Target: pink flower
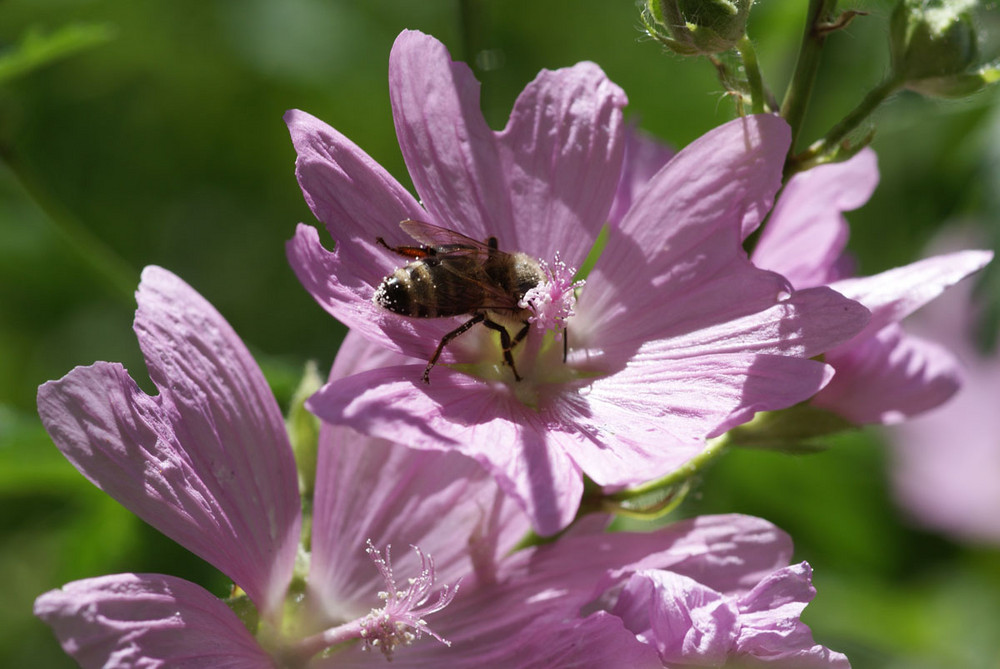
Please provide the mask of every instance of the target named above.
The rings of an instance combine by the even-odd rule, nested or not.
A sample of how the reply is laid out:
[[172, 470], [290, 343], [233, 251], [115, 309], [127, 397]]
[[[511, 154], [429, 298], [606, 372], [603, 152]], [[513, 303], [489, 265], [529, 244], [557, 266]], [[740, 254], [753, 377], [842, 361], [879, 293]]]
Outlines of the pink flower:
[[[138, 293], [137, 332], [159, 395], [145, 396], [120, 366], [101, 362], [41, 387], [38, 408], [58, 447], [91, 479], [154, 525], [230, 574], [256, 605], [261, 620], [248, 628], [227, 604], [193, 583], [159, 574], [120, 574], [76, 581], [38, 597], [35, 612], [54, 629], [65, 650], [84, 667], [169, 666], [251, 668], [383, 665], [390, 655], [394, 666], [517, 667], [578, 666], [662, 666], [658, 654], [609, 610], [622, 584], [639, 570], [660, 570], [743, 601], [767, 574], [786, 565], [791, 552], [789, 538], [765, 521], [742, 516], [713, 516], [682, 522], [652, 533], [604, 534], [597, 518], [582, 524], [558, 542], [511, 553], [529, 526], [526, 519], [473, 461], [457, 453], [415, 450], [360, 436], [345, 428], [321, 427], [309, 556], [297, 569], [284, 545], [298, 540], [301, 521], [291, 453], [278, 409], [249, 353], [219, 314], [187, 285], [161, 268], [146, 268]], [[331, 374], [334, 378], [393, 360], [357, 336], [349, 336]], [[390, 552], [389, 545], [419, 549]]]
[[[710, 132], [677, 155], [646, 186], [618, 225], [610, 226], [606, 246], [582, 289], [559, 294], [576, 299], [567, 318], [568, 356], [554, 335], [532, 331], [513, 351], [520, 382], [504, 364], [495, 331], [476, 326], [447, 345], [428, 385], [421, 382], [423, 363], [377, 369], [331, 383], [312, 398], [307, 406], [324, 420], [423, 449], [457, 449], [485, 465], [528, 512], [537, 531], [551, 535], [573, 520], [582, 494], [582, 473], [601, 486], [621, 487], [671, 472], [702, 450], [705, 441], [763, 411], [788, 407], [813, 395], [831, 378], [828, 366], [809, 359], [856, 335], [868, 318], [867, 310], [824, 287], [791, 293], [781, 276], [752, 267], [740, 246], [741, 229], [755, 227], [768, 210], [779, 185], [790, 131], [777, 116], [738, 119]], [[592, 63], [540, 74], [518, 97], [506, 128], [496, 133], [487, 127], [478, 107], [478, 86], [466, 65], [452, 62], [442, 44], [427, 36], [407, 30], [398, 37], [390, 57], [390, 93], [401, 149], [422, 204], [349, 140], [311, 116], [293, 110], [286, 117], [298, 156], [296, 173], [308, 203], [336, 241], [333, 253], [324, 248], [315, 229], [301, 224], [288, 246], [289, 259], [301, 281], [325, 309], [369, 340], [424, 362], [445, 334], [469, 318], [412, 318], [392, 313], [372, 302], [377, 287], [399, 260], [375, 242], [381, 236], [390, 245], [414, 244], [398, 228], [399, 220], [416, 219], [451, 229], [478, 240], [496, 237], [499, 248], [553, 263], [557, 255], [569, 267], [580, 267], [606, 220], [621, 177], [623, 93]]]
[[[942, 531], [961, 540], [1000, 545], [1000, 487], [997, 483], [997, 474], [1000, 470], [1000, 415], [997, 411], [997, 399], [1000, 395], [1000, 358], [996, 341], [987, 353], [974, 344], [975, 323], [982, 315], [973, 295], [972, 285], [966, 281], [923, 309], [908, 323], [909, 329], [943, 344], [962, 364], [962, 387], [954, 397], [940, 407], [892, 428], [889, 432], [892, 460], [892, 476], [895, 494], [900, 503], [921, 525]], [[956, 247], [959, 239], [935, 243]]]
[[961, 251], [930, 258], [864, 278], [847, 278], [853, 265], [845, 250], [850, 228], [842, 212], [863, 206], [879, 181], [875, 153], [866, 149], [847, 162], [821, 166], [795, 176], [785, 188], [751, 257], [756, 265], [784, 274], [797, 289], [825, 285], [867, 306], [874, 316], [865, 329], [851, 340], [826, 353], [824, 359], [836, 369], [835, 379], [810, 402], [857, 423], [894, 423], [937, 406], [952, 396], [960, 386], [960, 372], [952, 356], [940, 345], [904, 334], [897, 322], [942, 293], [947, 288], [986, 265], [993, 256], [989, 251]]

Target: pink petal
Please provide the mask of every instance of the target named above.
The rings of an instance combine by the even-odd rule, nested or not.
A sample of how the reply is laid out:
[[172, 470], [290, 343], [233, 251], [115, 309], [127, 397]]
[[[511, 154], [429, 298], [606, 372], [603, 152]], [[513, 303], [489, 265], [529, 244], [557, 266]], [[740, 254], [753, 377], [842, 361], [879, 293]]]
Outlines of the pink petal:
[[946, 349], [934, 343], [911, 336], [906, 336], [898, 325], [892, 323], [874, 335], [840, 348], [826, 356], [827, 362], [836, 368], [834, 380], [812, 400], [812, 404], [832, 411], [857, 424], [896, 423], [942, 404], [954, 395], [960, 387], [962, 374], [956, 360]]
[[807, 360], [851, 338], [867, 323], [867, 309], [824, 287], [801, 291], [768, 309], [714, 325], [685, 322], [677, 336], [647, 343], [619, 342], [621, 346], [639, 346], [609, 354], [613, 358], [628, 354], [628, 362], [621, 370], [597, 379], [580, 391], [581, 400], [563, 400], [573, 408], [572, 419], [580, 426], [576, 445], [565, 447], [579, 466], [596, 482], [603, 485], [628, 484], [675, 469], [701, 450], [703, 440], [750, 419], [755, 412], [785, 408], [810, 398], [830, 380], [830, 367]]
[[739, 659], [755, 659], [761, 665], [799, 669], [849, 669], [850, 665], [845, 656], [815, 643], [810, 630], [799, 618], [806, 605], [817, 594], [811, 582], [812, 570], [806, 562], [780, 569], [765, 579], [739, 601], [741, 629], [735, 650]]
[[799, 620], [802, 610], [815, 593], [810, 581], [811, 571], [806, 563], [776, 570], [737, 600], [687, 577], [661, 570], [640, 570], [630, 577], [613, 610], [640, 639], [654, 646], [668, 666], [728, 666], [731, 662], [741, 666], [775, 666], [790, 669], [849, 668], [846, 657], [815, 643], [808, 627]]
[[865, 149], [848, 161], [823, 165], [794, 176], [785, 186], [755, 247], [752, 258], [756, 266], [783, 274], [797, 289], [826, 284], [839, 278], [838, 262], [844, 251], [850, 230], [842, 212], [857, 209], [867, 202], [879, 180], [876, 155], [871, 149]]
[[735, 603], [721, 594], [684, 576], [660, 570], [637, 571], [627, 582], [612, 613], [622, 618], [626, 626], [642, 640], [655, 648], [666, 666], [724, 666], [739, 632], [738, 612]]
[[775, 304], [764, 310], [718, 323], [690, 324], [686, 331], [673, 337], [650, 343], [644, 347], [646, 360], [691, 359], [706, 355], [745, 354], [749, 353], [799, 356], [809, 358], [830, 350], [854, 337], [865, 328], [870, 318], [868, 310], [860, 304], [826, 287], [818, 287], [795, 292], [792, 296]]
[[426, 214], [414, 198], [387, 172], [355, 144], [331, 127], [305, 112], [290, 110], [284, 117], [297, 153], [296, 174], [306, 200], [318, 220], [322, 221], [338, 246], [338, 255], [345, 268], [343, 280], [356, 289], [375, 285], [400, 261], [375, 245], [376, 236], [399, 236], [399, 221], [410, 218], [426, 218]]
[[[942, 406], [895, 426], [889, 431], [895, 496], [912, 517], [923, 526], [942, 531], [962, 541], [1000, 545], [1000, 488], [997, 484], [997, 474], [1000, 470], [1000, 451], [996, 435], [1000, 434], [1000, 414], [997, 410], [997, 399], [1000, 395], [1000, 359], [996, 340], [985, 353], [975, 340], [976, 324], [984, 315], [984, 303], [975, 297], [987, 297], [986, 291], [976, 296], [974, 282], [965, 280], [922, 309], [907, 322], [907, 330], [943, 344], [962, 364], [962, 389]], [[932, 244], [933, 249], [945, 251], [981, 243], [981, 236], [968, 229], [952, 229]]]
[[501, 383], [491, 384], [444, 367], [436, 368], [430, 385], [423, 388], [420, 379], [423, 366], [404, 366], [365, 372], [326, 385], [307, 402], [307, 408], [325, 421], [348, 426], [365, 434], [406, 444], [411, 447], [434, 450], [454, 448], [475, 459], [495, 476], [504, 492], [516, 498], [531, 518], [535, 530], [544, 535], [556, 532], [573, 520], [582, 492], [580, 472], [562, 449], [552, 447], [547, 429], [534, 410], [521, 403], [509, 386]]
[[[737, 515], [709, 516], [683, 521], [653, 532], [565, 535], [557, 542], [517, 552], [502, 563], [497, 582], [462, 591], [449, 607], [435, 616], [435, 628], [453, 643], [450, 656], [440, 648], [422, 644], [397, 658], [417, 664], [435, 657], [448, 666], [550, 666], [542, 658], [554, 662], [565, 653], [588, 667], [618, 666], [614, 662], [607, 664], [609, 649], [600, 650], [599, 639], [618, 648], [625, 666], [633, 666], [630, 661], [647, 663], [647, 655], [636, 649], [634, 633], [630, 638], [615, 631], [622, 627], [600, 611], [580, 622], [575, 620], [582, 606], [592, 611], [591, 600], [626, 579], [636, 570], [663, 567], [694, 578], [702, 576], [729, 592], [746, 592], [766, 574], [787, 563], [792, 550], [788, 537], [764, 520]], [[587, 663], [586, 649], [593, 654], [594, 664]], [[565, 638], [574, 642], [565, 646]]]
[[543, 70], [519, 95], [506, 128], [498, 137], [501, 158], [512, 207], [509, 229], [514, 238], [504, 242], [516, 250], [550, 261], [557, 250], [562, 260], [576, 268], [582, 263], [605, 221], [617, 187], [624, 153], [622, 108], [627, 102], [624, 94], [594, 63], [584, 63], [554, 71]]
[[713, 129], [682, 150], [654, 176], [621, 223], [623, 233], [613, 245], [610, 239], [598, 265], [608, 268], [608, 273], [630, 255], [629, 246], [637, 247], [641, 256], [658, 267], [684, 262], [690, 249], [698, 245], [702, 236], [713, 234], [716, 229], [740, 223], [739, 229], [750, 229], [757, 225], [770, 208], [781, 181], [781, 171], [790, 136], [787, 124], [777, 116], [761, 115], [738, 119]]
[[[627, 667], [631, 669], [663, 669], [654, 650], [639, 642], [633, 633], [624, 628], [620, 619], [600, 610], [584, 619], [564, 615], [541, 614], [521, 601], [508, 601], [503, 595], [506, 591], [501, 589], [476, 598], [476, 606], [462, 611], [463, 617], [445, 625], [450, 646], [424, 639], [399, 650], [393, 658], [392, 666], [403, 668], [445, 667], [459, 669], [480, 669], [486, 667], [501, 667], [505, 669], [550, 669], [554, 667], [571, 667], [575, 669], [606, 669], [610, 667]], [[309, 667], [336, 669], [348, 667], [368, 667], [383, 659], [370, 653], [349, 649], [325, 659], [314, 660]], [[547, 593], [543, 592], [538, 599], [544, 603]]]
[[52, 627], [64, 650], [85, 668], [128, 669], [135, 667], [181, 667], [213, 669], [272, 669], [274, 664], [228, 606], [201, 587], [181, 579], [153, 574], [120, 574], [72, 582], [42, 595], [35, 602], [34, 614]]
[[[727, 595], [746, 594], [765, 576], [788, 564], [792, 551], [791, 541], [786, 534], [765, 520], [736, 514], [699, 517], [677, 522], [652, 532], [622, 532], [587, 534], [567, 533], [556, 542], [514, 553], [502, 563], [499, 578], [505, 597], [522, 598], [533, 605], [556, 606], [553, 610], [540, 607], [539, 611], [576, 610], [613, 591], [634, 573], [646, 569], [663, 569], [687, 576]], [[475, 602], [458, 597], [441, 615], [463, 618], [462, 607], [474, 608]], [[549, 599], [537, 597], [540, 591], [552, 593]], [[476, 590], [475, 598], [486, 597]]]
[[872, 311], [872, 318], [862, 334], [868, 335], [878, 331], [890, 323], [897, 322], [942, 293], [945, 289], [985, 266], [994, 257], [991, 251], [968, 250], [937, 256], [892, 269], [873, 276], [841, 280], [831, 284], [832, 288], [846, 296], [862, 303]]
[[62, 379], [44, 384], [37, 393], [40, 418], [59, 449], [92, 482], [157, 529], [220, 569], [243, 588], [265, 614], [273, 613], [291, 577], [301, 519], [296, 470], [280, 410], [257, 365], [232, 329], [211, 305], [180, 279], [158, 267], [145, 268], [139, 290], [135, 327], [151, 378], [161, 393], [153, 398], [145, 394], [119, 364], [101, 363], [74, 369]]
[[483, 239], [506, 230], [504, 223], [511, 220], [511, 210], [494, 133], [486, 124], [479, 106], [479, 84], [466, 64], [452, 61], [444, 45], [432, 37], [416, 31], [404, 30], [395, 40], [389, 59], [389, 88], [398, 139], [409, 173], [429, 215], [429, 222], [458, 231], [476, 239]]
[[596, 439], [586, 439], [588, 429], [572, 448], [566, 447], [575, 461], [597, 484], [611, 486], [634, 484], [674, 471], [704, 449], [704, 440], [751, 419], [756, 412], [786, 408], [812, 396], [830, 380], [833, 371], [829, 366], [810, 360], [771, 355], [746, 356], [730, 355], [707, 355], [681, 360], [662, 360], [647, 363], [641, 350], [635, 364], [614, 375], [595, 381], [585, 395], [589, 412], [585, 419]]
[[[297, 152], [296, 173], [306, 199], [317, 218], [324, 222], [337, 245], [333, 252], [325, 250], [315, 228], [301, 224], [285, 247], [289, 262], [304, 287], [325, 310], [350, 328], [360, 330], [369, 338], [395, 350], [426, 358], [443, 335], [455, 327], [454, 319], [409, 319], [391, 313], [372, 303], [374, 292], [382, 279], [403, 263], [400, 257], [376, 245], [376, 238], [382, 236], [391, 244], [410, 244], [414, 242], [399, 229], [399, 222], [407, 218], [426, 219], [427, 215], [413, 197], [380, 166], [349, 140], [328, 125], [303, 112], [292, 110], [284, 116]], [[446, 350], [444, 360], [463, 350], [461, 345]]]
[[[389, 244], [414, 244], [399, 228], [399, 221], [409, 218], [427, 219], [427, 214], [406, 190], [372, 159], [337, 131], [306, 113], [294, 110], [285, 116], [297, 152], [296, 173], [307, 201], [317, 217], [324, 222], [337, 244], [333, 252], [325, 250], [315, 228], [301, 224], [285, 247], [289, 262], [304, 287], [325, 310], [350, 328], [360, 330], [365, 336], [394, 350], [425, 358], [429, 357], [442, 336], [457, 326], [455, 319], [415, 319], [398, 316], [372, 303], [373, 292], [385, 277], [404, 262], [398, 255], [376, 245], [376, 237], [383, 236]], [[443, 361], [454, 360], [465, 348], [460, 343], [444, 352]]]
[[[407, 548], [414, 544], [434, 559], [438, 582], [453, 583], [464, 577], [465, 588], [470, 587], [469, 573], [479, 580], [493, 578], [497, 562], [530, 530], [530, 524], [513, 502], [500, 492], [492, 478], [473, 460], [455, 452], [423, 451], [363, 436], [350, 429], [325, 425], [321, 428], [314, 505], [312, 554], [309, 584], [331, 619], [353, 619], [369, 611], [383, 583], [364, 550], [364, 541], [369, 539], [377, 546], [394, 545], [393, 564], [399, 573], [418, 573], [419, 557]], [[406, 363], [410, 360], [374, 344], [352, 331], [345, 338], [331, 371], [331, 381], [371, 369]]]
[[[637, 257], [630, 266], [636, 271], [615, 268], [615, 277], [603, 274], [591, 274], [577, 304], [576, 315], [569, 324], [574, 347], [586, 347], [602, 351], [610, 364], [627, 360], [637, 347], [650, 340], [681, 335], [760, 312], [774, 306], [791, 289], [782, 276], [754, 268], [742, 255], [735, 228], [721, 229], [703, 239], [705, 245], [692, 250], [688, 260], [680, 261], [657, 276], [649, 276]], [[614, 239], [619, 233], [611, 228], [608, 239]]]
[[[736, 308], [750, 314], [787, 287], [782, 278], [750, 267], [741, 245], [741, 227], [754, 227], [768, 210], [781, 181], [781, 169], [789, 139], [788, 125], [775, 116], [755, 116], [733, 121], [711, 131], [684, 149], [653, 177], [618, 228], [611, 228], [606, 246], [580, 298], [573, 326], [601, 347], [612, 346], [616, 341], [630, 337], [640, 339], [698, 318], [723, 319]], [[683, 313], [685, 306], [694, 308], [693, 314]], [[683, 312], [673, 314], [675, 306]]]
[[406, 356], [386, 348], [366, 338], [356, 330], [351, 329], [346, 335], [337, 351], [329, 376], [330, 381], [348, 377], [357, 373], [385, 367], [426, 362], [422, 360]]
[[631, 631], [626, 629], [619, 618], [600, 610], [566, 630], [554, 620], [546, 630], [546, 621], [539, 621], [541, 629], [534, 633], [538, 641], [534, 646], [517, 638], [517, 646], [524, 651], [518, 653], [507, 666], [543, 669], [554, 667], [570, 667], [582, 669], [606, 669], [610, 667], [627, 667], [631, 669], [661, 669], [662, 665], [654, 650], [639, 642]]
[[305, 288], [325, 310], [350, 328], [366, 327], [381, 339], [380, 331], [372, 322], [385, 311], [372, 303], [375, 287], [392, 267], [381, 269], [369, 262], [368, 277], [364, 278], [352, 273], [349, 266], [341, 257], [342, 244], [331, 253], [322, 245], [316, 228], [299, 223], [293, 238], [286, 243], [286, 252], [290, 265]]

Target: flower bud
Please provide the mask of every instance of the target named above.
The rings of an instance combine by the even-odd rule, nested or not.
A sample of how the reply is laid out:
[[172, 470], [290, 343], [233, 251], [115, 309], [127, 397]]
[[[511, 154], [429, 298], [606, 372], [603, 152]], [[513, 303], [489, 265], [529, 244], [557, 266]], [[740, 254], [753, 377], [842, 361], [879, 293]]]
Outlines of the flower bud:
[[978, 36], [972, 11], [976, 0], [901, 0], [894, 10], [890, 25], [890, 35], [894, 73], [903, 86], [924, 95], [944, 97], [959, 97], [975, 92], [998, 78], [998, 69], [994, 66], [979, 67]]
[[684, 55], [698, 55], [724, 52], [734, 47], [745, 35], [747, 19], [754, 0], [647, 0], [643, 15], [645, 26], [649, 34], [677, 53]]

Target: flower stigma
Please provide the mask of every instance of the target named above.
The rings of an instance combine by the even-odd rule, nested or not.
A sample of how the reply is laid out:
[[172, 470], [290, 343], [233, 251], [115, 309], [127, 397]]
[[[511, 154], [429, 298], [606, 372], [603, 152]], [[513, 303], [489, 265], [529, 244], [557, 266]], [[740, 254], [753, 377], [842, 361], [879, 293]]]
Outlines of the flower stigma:
[[374, 563], [387, 588], [376, 596], [385, 603], [381, 608], [372, 608], [368, 614], [302, 639], [288, 646], [283, 646], [279, 639], [265, 643], [258, 635], [258, 640], [269, 649], [273, 657], [280, 659], [280, 666], [291, 668], [305, 666], [309, 659], [317, 655], [327, 657], [340, 651], [359, 640], [363, 641], [362, 650], [378, 649], [390, 661], [397, 646], [410, 644], [427, 634], [449, 647], [451, 643], [430, 629], [424, 617], [442, 610], [453, 600], [461, 582], [441, 587], [435, 601], [428, 603], [435, 587], [435, 571], [433, 559], [412, 545], [420, 559], [420, 571], [417, 576], [407, 579], [405, 588], [400, 588], [393, 575], [390, 554], [390, 546], [386, 546], [384, 558], [369, 539], [365, 550]]
[[360, 637], [364, 640], [364, 650], [378, 649], [391, 661], [396, 646], [409, 645], [426, 633], [450, 647], [451, 643], [430, 629], [423, 617], [441, 610], [453, 600], [458, 590], [460, 582], [451, 586], [445, 585], [434, 602], [425, 606], [430, 598], [435, 581], [434, 561], [416, 546], [412, 546], [420, 558], [421, 568], [418, 577], [408, 579], [406, 587], [400, 590], [393, 576], [390, 555], [390, 546], [386, 546], [384, 558], [368, 539], [366, 553], [371, 557], [384, 580], [387, 589], [378, 593], [378, 597], [385, 602], [382, 608], [374, 609], [360, 621], [361, 627]]

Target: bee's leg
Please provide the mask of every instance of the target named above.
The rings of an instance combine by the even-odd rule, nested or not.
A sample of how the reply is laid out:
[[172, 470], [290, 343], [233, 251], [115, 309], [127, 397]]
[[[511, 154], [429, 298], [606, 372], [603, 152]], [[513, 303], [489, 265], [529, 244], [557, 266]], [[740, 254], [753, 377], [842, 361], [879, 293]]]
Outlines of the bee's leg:
[[483, 324], [491, 329], [498, 331], [500, 335], [505, 364], [509, 365], [514, 375], [516, 381], [522, 380], [516, 370], [511, 351], [527, 334], [530, 328], [530, 324], [525, 321], [524, 325], [512, 339], [504, 326], [487, 319], [483, 321]]
[[429, 384], [429, 375], [431, 370], [436, 363], [446, 345], [454, 339], [468, 330], [478, 323], [485, 321], [485, 315], [481, 313], [475, 316], [455, 329], [447, 333], [440, 341], [434, 353], [428, 362], [424, 372], [422, 378], [425, 383]]
[[511, 351], [513, 345], [508, 331], [504, 326], [487, 319], [482, 321], [485, 326], [500, 333], [501, 343], [505, 364], [509, 365], [514, 375], [516, 381], [520, 381], [521, 379], [516, 370]]
[[394, 247], [387, 244], [382, 237], [376, 237], [376, 243], [393, 252], [403, 257], [414, 259], [421, 259], [430, 256], [436, 255], [434, 247], [420, 246], [398, 246]]
[[512, 341], [511, 348], [512, 348], [522, 341], [527, 335], [530, 330], [530, 323], [527, 321], [523, 321], [523, 325], [522, 327], [515, 336]]
[[563, 363], [565, 364], [567, 360], [568, 352], [568, 328], [563, 327]]

